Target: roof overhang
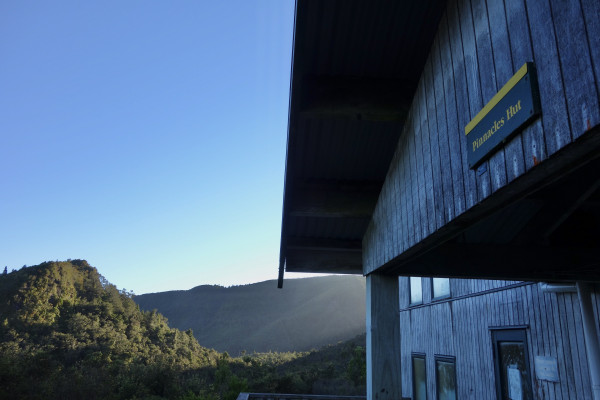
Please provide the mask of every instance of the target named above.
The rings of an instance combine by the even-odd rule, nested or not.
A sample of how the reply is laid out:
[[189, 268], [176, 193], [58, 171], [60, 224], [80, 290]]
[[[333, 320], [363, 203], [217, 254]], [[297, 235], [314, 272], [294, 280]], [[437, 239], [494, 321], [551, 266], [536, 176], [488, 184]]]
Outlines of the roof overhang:
[[444, 0], [427, 0], [415, 2], [368, 1], [317, 1], [297, 0], [296, 6], [289, 114], [279, 273], [279, 286], [283, 285], [283, 271], [362, 274], [362, 239], [370, 220], [402, 129], [406, 114], [411, 102], [445, 5]]
[[600, 125], [597, 125], [568, 146], [558, 151], [527, 173], [519, 177], [447, 224], [425, 239], [377, 269], [380, 274], [411, 276], [558, 282], [574, 282], [579, 281], [600, 282], [600, 247], [597, 242], [600, 232]]

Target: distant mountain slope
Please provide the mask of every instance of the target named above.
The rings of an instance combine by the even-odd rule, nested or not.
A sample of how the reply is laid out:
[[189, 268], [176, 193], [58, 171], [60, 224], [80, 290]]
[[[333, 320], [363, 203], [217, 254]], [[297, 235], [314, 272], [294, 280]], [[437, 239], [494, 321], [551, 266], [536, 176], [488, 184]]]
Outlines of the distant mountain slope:
[[170, 326], [183, 330], [192, 329], [199, 343], [203, 346], [237, 355], [244, 350], [249, 352], [282, 351], [303, 351], [348, 339], [365, 332], [365, 281], [363, 277], [347, 276], [327, 276], [313, 278], [285, 280], [283, 290], [276, 289], [276, 281], [267, 281], [248, 285], [226, 288], [218, 286], [201, 286], [185, 291], [173, 291], [135, 296], [134, 299], [144, 311], [155, 309], [168, 318]]

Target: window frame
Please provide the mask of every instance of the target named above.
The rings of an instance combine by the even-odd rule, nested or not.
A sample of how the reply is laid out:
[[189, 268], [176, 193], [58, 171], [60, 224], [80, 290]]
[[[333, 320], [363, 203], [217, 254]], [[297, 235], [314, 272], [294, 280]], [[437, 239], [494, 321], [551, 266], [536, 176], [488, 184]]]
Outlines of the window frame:
[[[432, 278], [430, 279], [431, 291], [431, 300], [432, 302], [440, 300], [444, 300], [452, 297], [451, 280], [451, 278]], [[448, 279], [448, 294], [445, 294], [441, 296], [435, 296], [434, 293], [434, 279]]]
[[[423, 287], [423, 277], [412, 276], [408, 276], [408, 284], [409, 302], [409, 306], [415, 306], [424, 304]], [[414, 279], [413, 278], [422, 280], [421, 281], [421, 297], [420, 301], [416, 302], [412, 302], [412, 290], [411, 279]]]
[[416, 385], [414, 363], [414, 359], [422, 359], [424, 364], [425, 378], [425, 399], [429, 398], [428, 397], [427, 392], [427, 362], [425, 353], [415, 352], [411, 352], [411, 364], [412, 386], [412, 398], [415, 398], [416, 389]]
[[439, 394], [440, 396], [438, 373], [437, 365], [438, 361], [449, 363], [452, 363], [454, 367], [454, 388], [456, 395], [457, 400], [458, 398], [458, 386], [456, 366], [456, 357], [447, 355], [437, 355], [437, 353], [434, 357], [435, 374], [436, 400], [439, 400]]
[[525, 325], [520, 326], [514, 326], [494, 327], [490, 328], [493, 355], [495, 384], [497, 398], [502, 400], [502, 384], [500, 374], [499, 342], [522, 342], [524, 347], [524, 353], [525, 363], [529, 380], [528, 384], [531, 391], [531, 395], [533, 396], [533, 371], [529, 355], [529, 351], [527, 333], [529, 326]]

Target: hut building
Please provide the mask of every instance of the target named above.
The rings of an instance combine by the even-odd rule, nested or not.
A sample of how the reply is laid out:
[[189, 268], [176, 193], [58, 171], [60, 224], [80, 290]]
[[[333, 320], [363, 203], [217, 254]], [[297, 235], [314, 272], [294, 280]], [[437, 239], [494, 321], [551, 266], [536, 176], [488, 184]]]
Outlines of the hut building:
[[596, 0], [527, 0], [319, 1], [297, 0], [296, 4], [279, 274], [279, 286], [283, 285], [284, 271], [363, 274], [367, 282], [367, 398], [372, 399], [600, 399], [600, 347], [598, 343], [600, 259], [600, 2]]

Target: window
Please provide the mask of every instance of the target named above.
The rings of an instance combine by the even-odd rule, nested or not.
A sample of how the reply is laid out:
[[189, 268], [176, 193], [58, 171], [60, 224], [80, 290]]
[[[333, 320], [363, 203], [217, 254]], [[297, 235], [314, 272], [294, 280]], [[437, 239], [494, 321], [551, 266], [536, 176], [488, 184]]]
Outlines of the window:
[[432, 294], [433, 299], [437, 299], [450, 297], [450, 278], [432, 278], [432, 290], [433, 296]]
[[422, 277], [410, 277], [410, 304], [420, 304], [423, 302], [422, 287]]
[[412, 353], [412, 364], [413, 386], [413, 400], [427, 400], [426, 385], [426, 375], [425, 354], [418, 354]]
[[512, 399], [533, 400], [533, 395], [531, 385], [531, 376], [530, 372], [525, 329], [492, 330], [492, 339], [495, 363], [495, 367], [497, 398], [504, 400]]
[[436, 356], [435, 360], [436, 370], [436, 384], [437, 400], [457, 400], [456, 387], [456, 378], [455, 359], [454, 357], [440, 356]]

